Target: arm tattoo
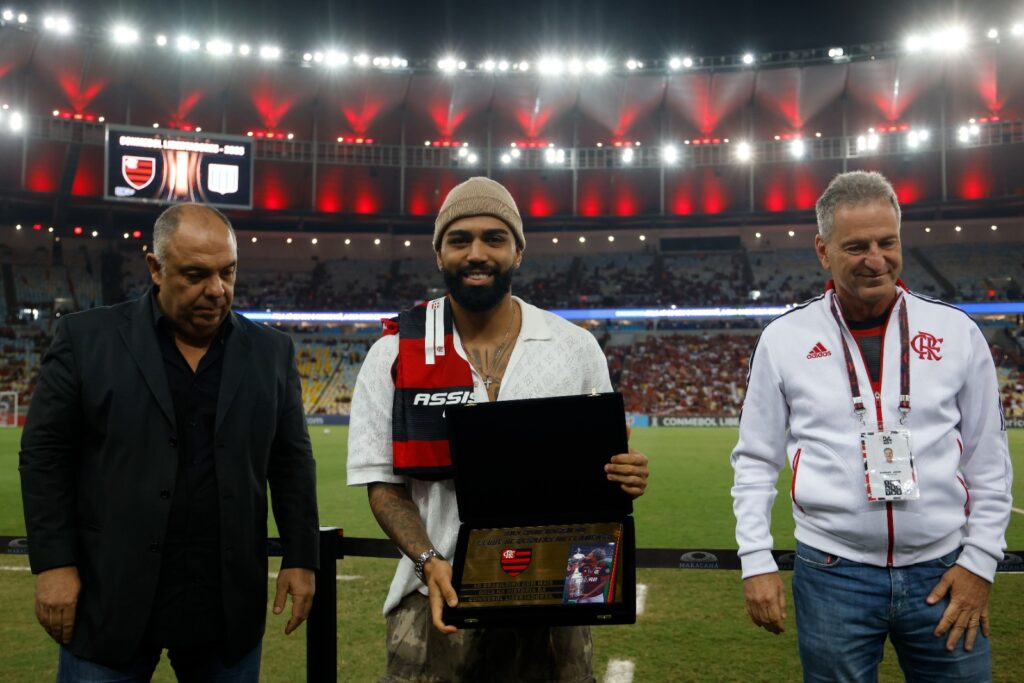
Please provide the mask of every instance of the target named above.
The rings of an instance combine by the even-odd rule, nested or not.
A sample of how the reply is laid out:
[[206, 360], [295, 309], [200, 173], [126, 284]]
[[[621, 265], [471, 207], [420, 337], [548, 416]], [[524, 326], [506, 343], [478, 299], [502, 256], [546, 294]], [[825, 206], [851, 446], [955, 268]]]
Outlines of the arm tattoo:
[[416, 558], [423, 552], [433, 546], [429, 538], [417, 507], [410, 497], [407, 487], [403, 484], [393, 484], [377, 482], [368, 485], [368, 497], [371, 510], [382, 529], [401, 551], [411, 558]]

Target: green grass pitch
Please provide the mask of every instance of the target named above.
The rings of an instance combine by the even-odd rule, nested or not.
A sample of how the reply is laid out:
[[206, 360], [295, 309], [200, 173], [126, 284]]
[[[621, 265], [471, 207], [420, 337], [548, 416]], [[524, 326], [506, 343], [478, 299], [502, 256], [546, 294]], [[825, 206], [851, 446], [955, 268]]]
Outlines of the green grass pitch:
[[[630, 659], [636, 664], [634, 681], [794, 681], [800, 679], [793, 613], [790, 606], [786, 633], [776, 637], [752, 626], [745, 614], [738, 571], [639, 570], [638, 581], [648, 586], [647, 609], [635, 625], [594, 628], [594, 666], [599, 681], [610, 659]], [[736, 439], [736, 429], [662, 429], [634, 429], [632, 444], [651, 458], [652, 479], [647, 494], [637, 502], [635, 513], [639, 547], [734, 547], [728, 455]], [[361, 558], [339, 560], [339, 680], [374, 681], [384, 667], [384, 621], [380, 610], [393, 571], [394, 561]], [[34, 582], [24, 557], [0, 555], [0, 603], [6, 607], [0, 626], [0, 679], [7, 681], [53, 681], [56, 665], [56, 647], [36, 623], [32, 606]], [[321, 523], [342, 526], [348, 536], [383, 536], [368, 509], [364, 490], [345, 487], [346, 428], [312, 427], [317, 466]], [[1024, 654], [1024, 574], [1003, 574], [995, 581], [991, 600], [995, 681], [1017, 681]], [[283, 637], [284, 619], [270, 615], [264, 649], [262, 680], [275, 683], [305, 680], [304, 631]], [[17, 469], [19, 429], [0, 430], [0, 534], [17, 535], [24, 532]], [[788, 509], [788, 471], [781, 476], [779, 499], [774, 511], [773, 531], [778, 548], [793, 548], [793, 523]], [[1010, 548], [1024, 549], [1024, 515], [1014, 512], [1007, 538]], [[1024, 429], [1009, 432], [1015, 471], [1024, 472]], [[882, 666], [881, 681], [901, 681], [894, 652], [889, 648]], [[1018, 476], [1014, 489], [1016, 508], [1024, 507], [1024, 476]], [[154, 680], [167, 682], [175, 680], [164, 660]]]

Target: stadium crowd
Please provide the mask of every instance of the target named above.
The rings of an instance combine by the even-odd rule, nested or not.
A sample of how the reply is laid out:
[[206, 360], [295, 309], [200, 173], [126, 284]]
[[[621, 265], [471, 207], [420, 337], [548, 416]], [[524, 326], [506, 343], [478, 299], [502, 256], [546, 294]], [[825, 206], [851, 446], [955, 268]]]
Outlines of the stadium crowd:
[[[812, 251], [768, 248], [752, 251], [663, 254], [655, 250], [585, 255], [536, 255], [518, 272], [514, 291], [526, 300], [548, 309], [617, 306], [739, 306], [756, 303], [788, 304], [820, 293], [824, 278]], [[654, 415], [737, 415], [743, 398], [747, 360], [761, 322], [753, 319], [721, 321], [664, 320], [658, 321], [603, 321], [595, 331], [605, 350], [614, 384], [624, 395], [628, 411]], [[430, 263], [406, 258], [395, 260], [314, 260], [312, 266], [293, 262], [251, 264], [236, 288], [236, 310], [393, 310], [442, 293], [437, 273]], [[45, 265], [38, 256], [13, 267], [5, 290], [0, 282], [0, 314], [8, 321], [0, 331], [0, 390], [18, 391], [23, 409], [28, 405], [55, 315], [103, 301], [96, 259], [84, 252], [69, 255], [69, 265]], [[949, 244], [915, 250], [904, 271], [915, 289], [954, 301], [1021, 299], [1020, 282], [1024, 282], [1024, 243], [995, 246], [979, 245], [963, 259]], [[286, 328], [296, 341], [305, 408], [309, 414], [348, 414], [356, 374], [374, 334], [349, 334], [336, 328], [295, 325]], [[1024, 417], [1024, 328], [1018, 319], [992, 347], [1000, 373], [1004, 406], [1008, 417]], [[120, 300], [143, 293], [150, 282], [141, 259], [124, 259], [117, 278]]]

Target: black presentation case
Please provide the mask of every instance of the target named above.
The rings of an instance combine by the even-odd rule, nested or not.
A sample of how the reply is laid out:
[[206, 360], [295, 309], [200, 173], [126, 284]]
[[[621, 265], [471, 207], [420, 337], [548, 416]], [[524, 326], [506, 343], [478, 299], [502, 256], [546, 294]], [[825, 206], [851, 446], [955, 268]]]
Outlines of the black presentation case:
[[[444, 622], [460, 627], [612, 624], [635, 623], [635, 534], [631, 497], [606, 478], [603, 467], [613, 455], [629, 451], [622, 394], [608, 393], [576, 396], [468, 404], [448, 407], [446, 416], [461, 524], [453, 564], [453, 585], [461, 601], [456, 608], [445, 607]], [[621, 525], [605, 599], [613, 592], [615, 601], [598, 604], [567, 604], [575, 578], [570, 572], [574, 560], [579, 571], [581, 551], [594, 546], [574, 542], [562, 570], [565, 583], [562, 604], [525, 604], [475, 605], [467, 592], [475, 586], [498, 586], [501, 591], [531, 591], [517, 586], [531, 584], [529, 566], [516, 575], [502, 574], [477, 559], [474, 564], [498, 575], [496, 583], [467, 583], [466, 561], [471, 535], [492, 533], [525, 533], [523, 527], [576, 530], [595, 525], [607, 530], [609, 524]], [[552, 565], [559, 545], [540, 546], [541, 554], [548, 548], [546, 601], [551, 602], [554, 586]], [[495, 544], [493, 561], [506, 568], [505, 551]], [[488, 562], [490, 549], [474, 552]], [[585, 534], [579, 538], [596, 538]]]

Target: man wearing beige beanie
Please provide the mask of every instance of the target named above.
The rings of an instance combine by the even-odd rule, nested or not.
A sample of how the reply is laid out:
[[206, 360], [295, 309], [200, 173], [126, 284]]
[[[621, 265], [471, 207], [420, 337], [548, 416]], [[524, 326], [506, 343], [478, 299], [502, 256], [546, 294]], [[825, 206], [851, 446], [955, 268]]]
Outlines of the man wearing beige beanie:
[[[474, 176], [449, 192], [435, 221], [433, 241], [437, 264], [449, 294], [411, 309], [385, 324], [385, 334], [369, 351], [357, 379], [352, 406], [348, 453], [348, 485], [367, 485], [370, 507], [382, 528], [403, 553], [383, 609], [388, 621], [387, 670], [382, 682], [457, 681], [553, 681], [579, 683], [592, 681], [590, 627], [545, 627], [459, 630], [442, 622], [443, 604], [457, 605], [449, 560], [454, 551], [459, 520], [443, 418], [444, 405], [423, 405], [424, 386], [459, 403], [559, 396], [612, 391], [606, 360], [593, 334], [510, 294], [513, 275], [522, 262], [526, 239], [521, 217], [512, 196], [500, 183]], [[605, 465], [606, 476], [635, 498], [645, 491], [648, 476], [647, 457], [630, 449]]]

